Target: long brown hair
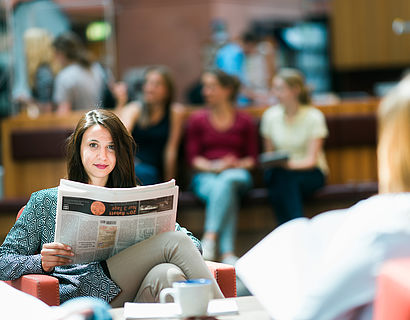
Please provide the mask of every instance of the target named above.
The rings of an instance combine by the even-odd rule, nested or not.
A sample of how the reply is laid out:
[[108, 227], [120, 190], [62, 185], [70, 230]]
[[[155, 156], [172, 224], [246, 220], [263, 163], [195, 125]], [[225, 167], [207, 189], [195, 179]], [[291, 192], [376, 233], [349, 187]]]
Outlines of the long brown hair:
[[[175, 93], [175, 88], [174, 81], [171, 74], [170, 70], [165, 66], [159, 65], [155, 65], [153, 66], [149, 66], [144, 72], [144, 86], [147, 79], [148, 74], [152, 72], [158, 73], [162, 78], [167, 91], [167, 95], [164, 102], [165, 109], [165, 113], [168, 114], [170, 113], [172, 103], [174, 99]], [[141, 115], [138, 120], [139, 125], [142, 127], [148, 127], [149, 123], [151, 109], [148, 103], [143, 98], [142, 105], [142, 111]]]
[[117, 188], [136, 187], [136, 178], [134, 168], [134, 162], [135, 144], [134, 140], [118, 117], [113, 113], [107, 110], [101, 109], [95, 109], [84, 114], [77, 124], [75, 130], [67, 140], [67, 165], [68, 179], [74, 181], [85, 183], [89, 183], [89, 178], [82, 163], [80, 148], [84, 132], [89, 128], [95, 125], [101, 125], [109, 131], [113, 140], [114, 144], [116, 159], [116, 164], [113, 170], [110, 174], [107, 181], [106, 187]]
[[52, 43], [54, 48], [58, 51], [62, 52], [68, 60], [78, 63], [85, 68], [89, 68], [91, 65], [91, 60], [89, 52], [86, 49], [82, 41], [79, 36], [72, 32], [68, 31], [56, 37]]
[[219, 84], [224, 88], [230, 89], [231, 93], [230, 92], [229, 100], [231, 103], [235, 103], [241, 85], [240, 81], [237, 76], [231, 75], [229, 74], [220, 69], [214, 68], [212, 68], [205, 71], [204, 74], [210, 74], [215, 76]]

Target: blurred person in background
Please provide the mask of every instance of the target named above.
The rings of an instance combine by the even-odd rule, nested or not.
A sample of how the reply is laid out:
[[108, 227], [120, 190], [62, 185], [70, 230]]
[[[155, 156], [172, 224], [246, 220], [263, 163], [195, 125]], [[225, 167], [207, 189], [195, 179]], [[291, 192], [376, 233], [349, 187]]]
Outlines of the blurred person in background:
[[239, 78], [241, 82], [241, 89], [238, 95], [237, 104], [242, 107], [257, 103], [262, 103], [267, 101], [268, 97], [268, 93], [269, 83], [274, 73], [274, 48], [267, 42], [261, 42], [259, 36], [253, 32], [247, 31], [240, 36], [239, 41], [228, 41], [217, 50], [214, 61], [215, 67], [220, 69], [227, 73], [235, 76]]
[[26, 68], [27, 64], [24, 46], [24, 35], [27, 30], [31, 28], [40, 28], [46, 30], [54, 37], [69, 30], [70, 26], [69, 20], [63, 12], [58, 4], [51, 0], [13, 0], [6, 3], [12, 10], [13, 41], [12, 52], [14, 60], [14, 66], [12, 90], [13, 101], [26, 101], [31, 99], [31, 92], [28, 79], [28, 73]]
[[115, 111], [126, 127], [132, 135], [137, 145], [137, 149], [135, 161], [135, 172], [142, 184], [149, 185], [176, 178], [178, 150], [183, 130], [183, 114], [184, 108], [181, 104], [174, 102], [174, 83], [170, 71], [165, 66], [151, 66], [146, 69], [142, 89], [142, 100], [127, 103], [127, 88], [124, 83], [117, 84], [114, 90], [117, 101], [117, 106]]
[[256, 46], [256, 38], [252, 37], [243, 37], [238, 41], [227, 41], [217, 50], [214, 61], [215, 67], [229, 74], [237, 77], [241, 83], [241, 90], [238, 94], [237, 100], [235, 102], [239, 106], [246, 106], [251, 103], [251, 99], [246, 92], [248, 81], [246, 77], [246, 54], [253, 52]]
[[222, 263], [235, 264], [237, 258], [234, 252], [235, 247], [236, 227], [241, 195], [245, 194], [252, 187], [252, 177], [250, 171], [255, 166], [257, 154], [257, 130], [252, 118], [245, 113], [237, 110], [234, 105], [240, 86], [239, 80], [219, 69], [213, 69], [204, 73], [202, 77], [203, 87], [202, 91], [208, 108], [193, 113], [189, 120], [186, 135], [186, 153], [189, 163], [195, 172], [192, 181], [192, 187], [195, 194], [206, 203], [205, 228], [202, 240], [202, 244], [204, 259], [213, 260], [217, 257], [217, 240], [219, 243], [219, 249]]
[[275, 40], [271, 37], [266, 37], [263, 39], [259, 36], [257, 36], [250, 32], [247, 32], [242, 35], [242, 39], [245, 56], [245, 72], [246, 86], [243, 93], [245, 95], [251, 100], [252, 104], [259, 105], [268, 105], [272, 99], [270, 91], [272, 79], [277, 70]]
[[31, 101], [40, 112], [52, 112], [52, 97], [54, 76], [57, 71], [57, 67], [54, 59], [52, 43], [52, 36], [47, 30], [38, 28], [30, 28], [25, 32], [24, 36], [26, 60], [27, 64], [28, 81], [31, 92], [32, 99]]
[[269, 190], [269, 196], [275, 212], [278, 224], [303, 216], [303, 198], [310, 195], [324, 185], [328, 169], [323, 148], [323, 144], [328, 132], [324, 116], [321, 111], [310, 105], [310, 95], [305, 83], [304, 77], [297, 69], [283, 69], [273, 78], [273, 92], [280, 104], [271, 107], [265, 111], [261, 119], [260, 133], [263, 138], [264, 152], [270, 152], [277, 151], [288, 155], [290, 159], [281, 166], [266, 169], [265, 176], [266, 183]]
[[[271, 297], [275, 297], [271, 304], [271, 317], [280, 319], [321, 320], [335, 319], [342, 320], [365, 320], [374, 319], [374, 301], [377, 291], [377, 281], [383, 266], [390, 260], [408, 260], [410, 256], [410, 88], [410, 79], [408, 75], [383, 99], [378, 109], [378, 142], [377, 151], [379, 186], [379, 194], [357, 203], [350, 208], [335, 210], [320, 214], [311, 219], [301, 218], [289, 222], [276, 229], [257, 246], [266, 248], [266, 254], [274, 258], [272, 270], [280, 280], [269, 279], [269, 275], [261, 274], [261, 285], [266, 284]], [[252, 272], [260, 272], [260, 267], [256, 267]]]
[[68, 114], [71, 111], [89, 109], [93, 107], [98, 106], [101, 102], [104, 85], [104, 75], [101, 68], [98, 64], [92, 62], [89, 53], [84, 46], [80, 38], [74, 33], [70, 31], [59, 35], [53, 42], [56, 57], [62, 68], [55, 78], [53, 97], [54, 102], [57, 107], [56, 113], [62, 115]]

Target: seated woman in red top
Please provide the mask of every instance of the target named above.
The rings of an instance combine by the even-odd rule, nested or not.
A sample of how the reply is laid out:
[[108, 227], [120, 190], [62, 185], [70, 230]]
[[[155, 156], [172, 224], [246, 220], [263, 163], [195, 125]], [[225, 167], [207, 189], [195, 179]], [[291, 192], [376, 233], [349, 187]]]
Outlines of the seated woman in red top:
[[202, 241], [204, 259], [214, 260], [216, 255], [216, 241], [219, 237], [219, 248], [222, 262], [234, 264], [237, 259], [234, 253], [237, 214], [239, 207], [240, 195], [248, 191], [252, 185], [252, 179], [249, 169], [253, 168], [256, 162], [257, 152], [257, 129], [250, 116], [237, 110], [233, 104], [239, 88], [239, 80], [235, 77], [231, 76], [220, 70], [215, 69], [204, 73], [202, 77], [203, 87], [202, 92], [209, 108], [194, 113], [189, 120], [187, 131], [186, 153], [190, 164], [196, 172], [193, 178], [192, 184], [195, 194], [206, 203], [205, 229]]

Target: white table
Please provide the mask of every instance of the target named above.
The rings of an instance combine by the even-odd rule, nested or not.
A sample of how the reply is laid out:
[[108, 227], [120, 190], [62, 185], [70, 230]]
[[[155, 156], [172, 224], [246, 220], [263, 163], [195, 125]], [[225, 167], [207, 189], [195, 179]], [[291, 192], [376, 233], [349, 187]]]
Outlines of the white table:
[[[232, 299], [236, 301], [238, 306], [239, 311], [238, 315], [221, 316], [217, 316], [217, 319], [224, 320], [269, 320], [271, 319], [269, 315], [254, 296], [243, 296], [245, 297], [229, 298], [227, 299]], [[116, 308], [111, 310], [112, 315], [114, 320], [124, 320], [123, 315], [123, 308]]]

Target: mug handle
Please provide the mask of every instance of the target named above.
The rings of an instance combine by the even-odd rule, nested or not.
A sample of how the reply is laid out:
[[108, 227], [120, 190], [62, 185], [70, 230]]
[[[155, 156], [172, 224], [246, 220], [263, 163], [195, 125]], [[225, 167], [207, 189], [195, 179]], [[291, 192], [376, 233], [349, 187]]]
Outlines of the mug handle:
[[160, 293], [160, 303], [166, 303], [166, 298], [168, 295], [172, 296], [175, 302], [175, 293], [176, 293], [174, 288], [164, 288]]

